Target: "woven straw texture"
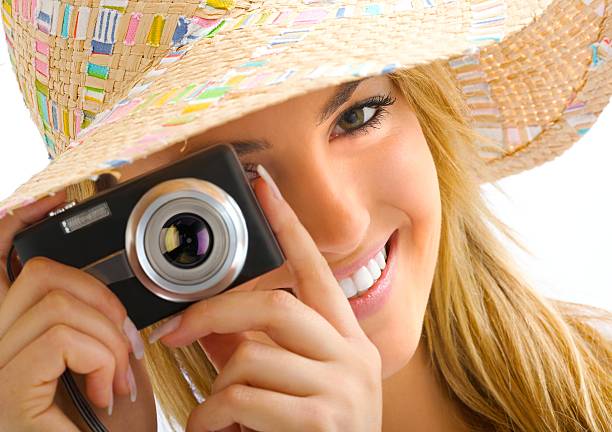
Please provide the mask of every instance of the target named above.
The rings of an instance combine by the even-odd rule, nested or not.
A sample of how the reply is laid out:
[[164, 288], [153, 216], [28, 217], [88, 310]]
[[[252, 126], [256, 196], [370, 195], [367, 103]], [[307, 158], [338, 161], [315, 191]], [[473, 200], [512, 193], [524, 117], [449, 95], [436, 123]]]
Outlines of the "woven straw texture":
[[481, 181], [487, 182], [537, 166], [561, 154], [592, 126], [612, 95], [612, 28], [609, 0], [556, 0], [485, 1], [425, 0], [379, 2], [336, 1], [181, 1], [167, 2], [115, 0], [64, 3], [54, 0], [4, 0], [3, 19], [14, 68], [27, 104], [43, 136], [52, 163], [0, 204], [0, 215], [70, 185], [80, 184], [82, 189], [101, 174], [238, 117], [313, 90], [438, 59], [445, 59], [471, 110], [471, 122], [484, 139], [478, 144], [482, 161], [473, 164]]

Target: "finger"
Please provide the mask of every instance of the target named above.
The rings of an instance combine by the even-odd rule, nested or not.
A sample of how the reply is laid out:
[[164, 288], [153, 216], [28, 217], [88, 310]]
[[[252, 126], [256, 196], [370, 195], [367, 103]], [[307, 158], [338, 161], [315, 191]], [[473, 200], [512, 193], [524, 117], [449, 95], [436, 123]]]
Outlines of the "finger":
[[252, 340], [272, 346], [281, 347], [266, 334], [261, 331], [246, 331], [242, 332], [224, 334], [212, 333], [206, 336], [199, 338], [198, 342], [215, 368], [217, 372], [223, 369], [224, 366], [231, 357], [234, 352], [242, 342]]
[[257, 277], [254, 278], [232, 288], [227, 291], [248, 291], [261, 290], [282, 289], [284, 288], [293, 290], [295, 285], [294, 278], [291, 274], [288, 263], [286, 260], [282, 265]]
[[284, 432], [314, 430], [332, 430], [322, 428], [317, 417], [309, 413], [313, 411], [311, 399], [282, 394], [268, 390], [237, 384], [209, 397], [192, 411], [187, 423], [186, 432], [213, 431], [231, 426], [234, 422], [257, 431], [275, 432], [280, 431]]
[[13, 239], [16, 233], [27, 226], [39, 220], [49, 212], [60, 205], [65, 203], [66, 197], [65, 191], [61, 191], [52, 196], [42, 199], [27, 206], [15, 210], [12, 214], [0, 219], [0, 301], [1, 303], [9, 284], [6, 268], [7, 257], [11, 247]]
[[302, 224], [293, 210], [284, 199], [276, 199], [272, 191], [267, 185], [265, 178], [273, 183], [272, 179], [260, 164], [257, 169], [261, 176], [254, 184], [254, 190], [275, 235], [289, 264], [289, 268], [296, 281], [295, 293], [300, 300], [316, 311], [332, 324], [343, 336], [364, 337], [363, 332], [342, 289], [336, 280], [327, 262], [318, 249], [315, 242]]
[[235, 333], [221, 334], [213, 333], [198, 339], [199, 344], [206, 354], [208, 359], [213, 365], [217, 373], [222, 370], [231, 357], [233, 353], [242, 342], [249, 340], [244, 332]]
[[228, 427], [224, 428], [223, 428], [215, 432], [251, 432], [251, 430], [247, 429], [242, 426], [237, 424], [234, 424]]
[[115, 380], [115, 388], [119, 394], [129, 394], [129, 384], [127, 379], [130, 345], [126, 336], [103, 314], [64, 291], [54, 290], [20, 317], [14, 323], [0, 340], [0, 368], [7, 363], [23, 349], [55, 325], [61, 324], [69, 326], [102, 342], [114, 354], [116, 367]]
[[[101, 408], [108, 407], [113, 388], [113, 381], [115, 366], [115, 359], [111, 352], [98, 340], [65, 325], [59, 324], [51, 328], [24, 349], [5, 366], [1, 371], [3, 382], [8, 382], [8, 377], [18, 377], [19, 388], [14, 391], [14, 397], [27, 397], [41, 404], [47, 403], [50, 407], [57, 384], [57, 380], [67, 368], [79, 374], [86, 375], [86, 395], [95, 406]], [[39, 399], [31, 398], [32, 394], [28, 394], [28, 389], [36, 389], [38, 395], [45, 395]], [[46, 395], [50, 397], [49, 401], [44, 400]], [[36, 409], [31, 405], [29, 409]]]
[[219, 393], [232, 384], [242, 384], [296, 396], [308, 396], [325, 393], [329, 390], [323, 384], [331, 381], [332, 377], [324, 378], [327, 373], [325, 363], [309, 359], [283, 349], [274, 347], [254, 341], [246, 341], [239, 346], [213, 383], [211, 394]]
[[220, 295], [205, 299], [191, 305], [178, 315], [155, 330], [150, 336], [150, 341], [154, 341], [161, 337], [164, 344], [171, 347], [183, 346], [212, 333], [226, 334], [252, 330], [264, 331], [272, 340], [282, 347], [297, 354], [317, 360], [331, 360], [341, 357], [344, 351], [346, 342], [333, 326], [316, 312], [282, 289], [270, 291], [236, 292], [225, 292]]
[[30, 419], [31, 423], [29, 424], [30, 428], [25, 430], [52, 432], [83, 432], [75, 425], [74, 425], [67, 415], [56, 405], [52, 405], [43, 416]]
[[12, 323], [52, 290], [63, 290], [100, 311], [111, 319], [119, 328], [123, 328], [124, 321], [127, 316], [127, 312], [124, 306], [110, 289], [96, 278], [80, 270], [46, 258], [36, 257], [27, 261], [22, 272], [13, 284], [0, 307], [0, 339]]

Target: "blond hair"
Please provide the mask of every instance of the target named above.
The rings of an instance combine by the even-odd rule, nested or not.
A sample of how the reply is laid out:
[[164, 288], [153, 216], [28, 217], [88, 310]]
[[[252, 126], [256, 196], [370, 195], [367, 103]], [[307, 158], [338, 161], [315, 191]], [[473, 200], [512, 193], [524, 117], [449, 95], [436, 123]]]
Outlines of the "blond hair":
[[[468, 124], [467, 108], [442, 61], [388, 74], [416, 114], [435, 162], [439, 180], [442, 210], [442, 222], [439, 253], [423, 327], [423, 334], [434, 371], [439, 381], [461, 408], [471, 430], [560, 432], [575, 431], [607, 432], [612, 422], [611, 344], [589, 322], [587, 312], [596, 313], [603, 322], [612, 323], [610, 312], [545, 298], [540, 295], [522, 279], [518, 268], [491, 229], [495, 228], [522, 249], [527, 250], [489, 209], [482, 198], [474, 168], [477, 157], [474, 143], [480, 138]], [[191, 410], [209, 394], [216, 372], [198, 343], [180, 349], [169, 349], [159, 343], [147, 347], [146, 364], [156, 396], [173, 428], [184, 428]], [[142, 330], [145, 337], [161, 323]]]

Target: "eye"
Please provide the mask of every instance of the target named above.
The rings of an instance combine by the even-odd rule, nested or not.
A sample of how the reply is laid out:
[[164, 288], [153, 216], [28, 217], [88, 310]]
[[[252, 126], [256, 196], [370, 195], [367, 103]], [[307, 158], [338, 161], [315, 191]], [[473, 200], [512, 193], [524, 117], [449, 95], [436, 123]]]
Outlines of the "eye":
[[250, 182], [254, 180], [259, 177], [259, 174], [256, 169], [258, 164], [246, 162], [242, 164], [243, 170], [244, 170], [248, 180]]
[[369, 122], [376, 114], [377, 110], [371, 107], [364, 107], [357, 109], [352, 109], [346, 113], [342, 115], [336, 127], [339, 127], [343, 130], [352, 130], [357, 129], [363, 125]]
[[[386, 95], [378, 95], [357, 103], [348, 109], [337, 119], [335, 128], [332, 132], [332, 137], [340, 135], [368, 135], [369, 129], [376, 128], [381, 125], [381, 120], [388, 111], [383, 107], [393, 105], [397, 100], [389, 94]], [[257, 164], [249, 162], [243, 162], [242, 166], [249, 182], [254, 180], [260, 176], [256, 170]], [[344, 130], [344, 132], [336, 132], [337, 129]]]
[[332, 138], [341, 135], [357, 135], [355, 134], [365, 135], [369, 133], [369, 129], [380, 126], [382, 117], [388, 111], [382, 106], [390, 106], [397, 100], [389, 95], [384, 96], [380, 95], [358, 103], [341, 114], [332, 133]]

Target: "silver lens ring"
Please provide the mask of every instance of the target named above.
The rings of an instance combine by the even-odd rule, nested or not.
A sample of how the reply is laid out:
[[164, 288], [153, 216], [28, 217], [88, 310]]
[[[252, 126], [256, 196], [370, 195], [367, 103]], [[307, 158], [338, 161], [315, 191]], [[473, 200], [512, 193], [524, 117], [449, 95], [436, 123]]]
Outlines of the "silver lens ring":
[[[145, 287], [158, 296], [170, 301], [195, 301], [215, 295], [226, 289], [242, 271], [248, 248], [248, 232], [242, 211], [233, 198], [222, 189], [214, 184], [203, 180], [192, 178], [183, 178], [163, 182], [150, 189], [138, 202], [131, 213], [126, 230], [126, 254], [130, 265], [135, 275]], [[178, 268], [168, 261], [160, 248], [160, 234], [165, 223], [174, 216], [185, 213], [195, 214], [205, 220], [211, 231], [213, 242], [211, 253], [203, 263], [193, 268]]]
[[[226, 210], [217, 203], [212, 203], [205, 201], [195, 193], [191, 191], [182, 191], [175, 193], [169, 194], [157, 199], [145, 212], [137, 231], [137, 252], [141, 265], [152, 280], [160, 285], [165, 285], [167, 290], [180, 293], [200, 290], [199, 285], [206, 282], [211, 283], [220, 273], [225, 273], [229, 264], [227, 257], [236, 251], [229, 251], [232, 244], [231, 238], [236, 236], [236, 232], [231, 225], [229, 233], [227, 224], [231, 219]], [[210, 256], [201, 265], [189, 269], [176, 267], [165, 258], [160, 247], [160, 234], [165, 223], [174, 216], [185, 213], [190, 213], [198, 215], [207, 222], [211, 229], [214, 242]], [[178, 291], [173, 285], [181, 286]]]

